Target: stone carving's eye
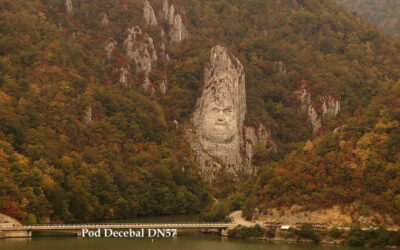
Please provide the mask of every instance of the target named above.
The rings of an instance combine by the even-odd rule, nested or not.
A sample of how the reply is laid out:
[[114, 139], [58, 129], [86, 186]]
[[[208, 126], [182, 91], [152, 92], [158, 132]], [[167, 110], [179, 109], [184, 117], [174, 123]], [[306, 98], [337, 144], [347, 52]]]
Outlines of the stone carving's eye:
[[217, 108], [213, 108], [212, 111], [215, 112], [219, 112], [219, 109]]
[[233, 111], [230, 109], [224, 109], [224, 113], [231, 113]]

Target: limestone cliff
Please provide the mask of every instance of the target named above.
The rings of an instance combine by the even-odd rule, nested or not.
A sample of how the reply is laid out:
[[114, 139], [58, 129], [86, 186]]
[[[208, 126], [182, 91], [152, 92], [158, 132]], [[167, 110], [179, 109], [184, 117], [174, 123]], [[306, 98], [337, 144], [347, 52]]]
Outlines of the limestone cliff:
[[126, 87], [128, 86], [128, 82], [129, 70], [125, 67], [121, 67], [120, 70], [120, 77], [119, 82], [120, 82], [122, 86]]
[[66, 0], [65, 2], [67, 13], [72, 14], [73, 12], [73, 7], [72, 0]]
[[246, 160], [247, 164], [250, 168], [252, 165], [252, 159], [254, 155], [256, 147], [260, 146], [264, 148], [269, 151], [276, 151], [277, 147], [275, 143], [272, 138], [272, 136], [269, 130], [261, 123], [256, 127], [248, 126], [245, 127], [245, 138]]
[[338, 98], [328, 95], [320, 97], [321, 107], [312, 101], [312, 95], [307, 82], [308, 81], [302, 80], [300, 88], [296, 92], [297, 98], [299, 99], [302, 111], [307, 113], [310, 121], [313, 127], [313, 132], [318, 133], [322, 126], [323, 121], [327, 121], [336, 117], [340, 111], [341, 106], [340, 101]]
[[171, 27], [169, 35], [170, 39], [172, 43], [179, 43], [188, 38], [189, 34], [186, 27], [183, 22], [180, 14], [175, 12], [175, 8], [173, 4], [172, 4], [168, 8], [168, 0], [164, 0], [163, 5], [162, 13], [161, 16], [168, 21], [168, 22]]
[[192, 120], [195, 130], [195, 138], [191, 138], [191, 145], [196, 155], [197, 160], [199, 164], [201, 176], [210, 181], [214, 179], [215, 174], [223, 168], [228, 172], [235, 175], [244, 172], [249, 172], [242, 163], [243, 139], [243, 124], [246, 112], [245, 74], [242, 65], [239, 60], [228, 53], [226, 48], [219, 46], [215, 46], [211, 52], [210, 63], [205, 67], [204, 80], [205, 81], [201, 96], [198, 100]]
[[275, 71], [278, 75], [283, 76], [285, 76], [287, 73], [287, 69], [285, 63], [283, 61], [279, 61], [275, 63]]
[[136, 67], [135, 74], [143, 73], [144, 77], [143, 86], [146, 91], [153, 94], [154, 90], [150, 83], [149, 78], [149, 74], [152, 70], [152, 66], [158, 59], [156, 50], [154, 44], [153, 40], [148, 34], [143, 32], [139, 26], [134, 26], [128, 30], [128, 35], [124, 42], [126, 50], [126, 54], [129, 59], [134, 61]]
[[92, 107], [90, 106], [89, 105], [86, 109], [83, 119], [84, 122], [88, 124], [92, 123], [93, 119], [92, 118]]
[[153, 9], [151, 5], [148, 0], [145, 0], [144, 3], [143, 11], [143, 15], [145, 22], [149, 25], [153, 26], [158, 25], [158, 23]]
[[311, 94], [307, 87], [307, 83], [303, 80], [300, 88], [296, 93], [297, 96], [301, 103], [301, 109], [302, 111], [307, 113], [309, 119], [313, 127], [313, 132], [316, 133], [319, 131], [322, 125], [322, 121], [320, 117], [319, 117], [312, 101]]
[[104, 14], [102, 21], [101, 20], [102, 25], [107, 26], [108, 26], [109, 22], [110, 22], [107, 14]]
[[338, 114], [341, 108], [341, 104], [339, 99], [331, 96], [323, 96], [322, 98], [321, 96], [322, 106], [322, 116], [324, 121], [326, 121], [335, 118]]
[[182, 21], [182, 19], [180, 15], [178, 14], [174, 17], [173, 21], [172, 26], [170, 33], [170, 38], [173, 43], [179, 43], [188, 38], [188, 33], [186, 28]]
[[167, 79], [162, 79], [164, 80], [160, 80], [159, 84], [158, 82], [159, 88], [161, 93], [165, 95], [167, 91], [168, 87], [168, 83]]
[[161, 17], [165, 19], [168, 19], [169, 7], [169, 5], [168, 0], [163, 0], [163, 4], [162, 9]]
[[109, 42], [105, 45], [105, 49], [107, 57], [110, 58], [112, 54], [114, 49], [117, 45], [118, 44], [114, 41], [115, 42]]

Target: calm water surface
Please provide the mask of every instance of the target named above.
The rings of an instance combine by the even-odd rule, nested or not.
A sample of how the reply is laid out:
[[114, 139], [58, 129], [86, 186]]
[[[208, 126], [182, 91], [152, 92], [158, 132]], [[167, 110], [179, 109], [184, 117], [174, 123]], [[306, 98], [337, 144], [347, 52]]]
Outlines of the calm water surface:
[[[0, 240], [0, 250], [100, 250], [157, 250], [237, 250], [303, 250], [307, 249], [318, 250], [361, 250], [366, 248], [341, 247], [307, 244], [266, 243], [268, 242], [229, 239], [210, 234], [203, 234], [196, 231], [190, 232], [181, 232], [177, 238], [153, 238], [128, 238], [124, 239], [110, 238], [101, 238], [97, 239], [91, 238], [81, 238], [65, 236], [45, 235], [38, 235], [30, 239], [4, 239]], [[171, 217], [153, 217], [120, 221], [121, 222], [184, 222], [195, 221], [195, 217], [179, 216]]]

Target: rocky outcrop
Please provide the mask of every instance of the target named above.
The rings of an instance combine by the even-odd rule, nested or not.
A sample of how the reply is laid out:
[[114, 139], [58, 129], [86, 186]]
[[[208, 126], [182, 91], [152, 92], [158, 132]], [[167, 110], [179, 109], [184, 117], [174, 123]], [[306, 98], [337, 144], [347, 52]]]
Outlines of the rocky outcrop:
[[163, 58], [165, 57], [166, 53], [166, 47], [164, 42], [163, 41], [159, 47], [160, 57]]
[[164, 79], [159, 82], [159, 86], [160, 92], [164, 95], [166, 94], [168, 86], [167, 80], [165, 79]]
[[122, 86], [127, 87], [128, 87], [128, 82], [129, 70], [127, 68], [123, 67], [121, 67], [120, 70], [120, 77], [119, 81]]
[[153, 40], [147, 33], [143, 33], [139, 26], [135, 26], [128, 30], [128, 36], [124, 42], [126, 50], [126, 54], [129, 59], [134, 61], [136, 68], [136, 74], [143, 73], [144, 77], [143, 84], [144, 89], [153, 92], [150, 87], [149, 74], [152, 70], [152, 66], [158, 59], [156, 50], [154, 44]]
[[83, 121], [87, 124], [93, 123], [92, 122], [92, 107], [90, 106], [89, 105], [86, 109], [83, 119]]
[[341, 103], [339, 99], [331, 96], [323, 96], [322, 98], [321, 96], [322, 108], [322, 117], [324, 121], [329, 121], [327, 120], [333, 119], [337, 116], [340, 111], [341, 107]]
[[109, 22], [110, 22], [107, 14], [105, 13], [101, 22], [103, 24], [101, 25], [108, 26]]
[[216, 173], [224, 168], [228, 172], [235, 175], [244, 172], [248, 173], [248, 169], [242, 164], [243, 134], [243, 124], [246, 112], [245, 74], [242, 65], [239, 60], [228, 53], [226, 48], [219, 46], [215, 46], [211, 52], [210, 63], [205, 67], [204, 80], [205, 81], [201, 96], [198, 100], [192, 120], [195, 130], [195, 136], [190, 137], [191, 146], [195, 153], [200, 169], [201, 175], [207, 180], [212, 181]]
[[155, 92], [155, 88], [148, 78], [146, 78], [143, 83], [143, 88], [146, 93], [150, 94], [150, 96], [153, 96]]
[[265, 126], [261, 123], [256, 127], [246, 126], [245, 129], [245, 140], [246, 158], [247, 164], [250, 168], [252, 165], [252, 160], [255, 153], [255, 150], [257, 146], [265, 148], [268, 151], [276, 151], [277, 147], [272, 138], [272, 136], [269, 130], [265, 128]]
[[171, 25], [173, 24], [173, 20], [175, 16], [175, 8], [173, 4], [171, 4], [171, 6], [169, 8], [166, 16], [169, 24]]
[[314, 106], [314, 105], [313, 101], [312, 103], [311, 92], [308, 90], [306, 81], [303, 80], [300, 88], [296, 93], [297, 96], [300, 101], [301, 105], [301, 109], [302, 111], [307, 113], [310, 121], [313, 127], [313, 132], [316, 133], [319, 131], [322, 125], [322, 121], [320, 117], [318, 115]]
[[112, 54], [114, 49], [117, 45], [118, 44], [114, 41], [115, 42], [110, 42], [105, 45], [105, 49], [107, 57], [110, 58]]
[[163, 17], [161, 18], [168, 19], [169, 7], [168, 0], [163, 0], [163, 4], [161, 16]]
[[148, 0], [145, 0], [144, 3], [143, 11], [143, 15], [145, 22], [149, 25], [153, 26], [158, 25], [158, 23], [153, 9], [151, 5]]
[[[308, 86], [307, 81], [302, 80], [300, 88], [295, 92], [300, 102], [301, 108], [302, 111], [307, 113], [310, 121], [313, 127], [314, 134], [319, 132], [322, 126], [323, 121], [327, 121], [336, 117], [340, 111], [340, 101], [338, 98], [330, 96], [323, 96], [319, 98], [322, 104], [320, 107], [312, 101], [312, 96]], [[316, 112], [318, 111], [322, 110], [322, 112]]]
[[275, 71], [278, 75], [283, 76], [287, 74], [287, 69], [285, 63], [283, 61], [279, 61], [275, 63]]
[[188, 38], [188, 33], [186, 28], [182, 21], [181, 17], [178, 13], [178, 15], [175, 15], [171, 29], [170, 34], [170, 38], [173, 43], [179, 43]]
[[72, 14], [73, 12], [73, 7], [72, 0], [66, 0], [65, 2], [67, 13]]
[[164, 29], [161, 29], [160, 36], [163, 41], [165, 40], [165, 33]]
[[181, 15], [177, 13], [175, 13], [175, 8], [173, 4], [168, 8], [168, 1], [164, 0], [163, 5], [162, 13], [161, 16], [168, 21], [168, 22], [171, 27], [169, 35], [171, 42], [175, 43], [179, 43], [188, 38], [189, 34], [186, 27], [183, 22], [182, 19]]

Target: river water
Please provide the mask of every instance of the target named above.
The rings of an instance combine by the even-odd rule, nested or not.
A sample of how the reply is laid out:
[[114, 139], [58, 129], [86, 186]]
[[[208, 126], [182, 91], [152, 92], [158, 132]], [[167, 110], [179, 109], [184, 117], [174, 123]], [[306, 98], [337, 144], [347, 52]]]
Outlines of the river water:
[[[35, 235], [30, 239], [0, 239], [0, 250], [95, 250], [168, 250], [261, 250], [304, 250], [308, 249], [317, 250], [362, 250], [363, 248], [328, 246], [311, 244], [298, 244], [276, 243], [257, 241], [230, 239], [210, 234], [205, 234], [195, 231], [179, 233], [178, 237], [172, 238], [81, 238], [68, 236], [52, 235]], [[195, 221], [195, 218], [184, 216], [174, 216], [170, 217], [157, 217], [118, 221], [121, 222], [186, 222]]]

